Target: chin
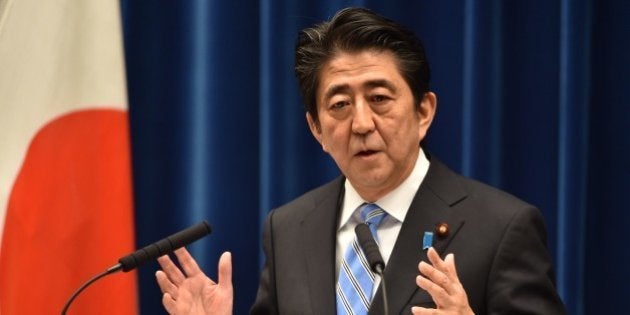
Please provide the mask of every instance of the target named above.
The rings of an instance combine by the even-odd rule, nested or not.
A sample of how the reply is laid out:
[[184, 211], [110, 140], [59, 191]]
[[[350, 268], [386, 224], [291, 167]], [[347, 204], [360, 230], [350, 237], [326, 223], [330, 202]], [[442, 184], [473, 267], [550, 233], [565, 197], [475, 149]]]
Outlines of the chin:
[[378, 187], [382, 187], [385, 182], [385, 177], [380, 174], [366, 174], [364, 171], [357, 176], [353, 176], [350, 180], [353, 184], [353, 185], [357, 185], [363, 187], [368, 187], [373, 188]]

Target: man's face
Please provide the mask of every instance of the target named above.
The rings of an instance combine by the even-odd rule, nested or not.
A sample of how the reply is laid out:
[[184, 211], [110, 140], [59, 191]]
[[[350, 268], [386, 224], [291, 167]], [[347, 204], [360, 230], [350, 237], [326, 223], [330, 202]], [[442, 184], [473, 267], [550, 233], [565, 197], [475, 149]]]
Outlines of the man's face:
[[317, 105], [319, 125], [307, 114], [310, 129], [325, 151], [331, 155], [342, 172], [366, 201], [375, 201], [401, 184], [411, 173], [418, 155], [419, 143], [425, 136], [435, 112], [436, 99], [434, 93], [426, 93], [417, 109], [411, 90], [399, 72], [394, 54], [387, 51], [368, 50], [356, 53], [339, 53], [322, 67], [317, 95]]

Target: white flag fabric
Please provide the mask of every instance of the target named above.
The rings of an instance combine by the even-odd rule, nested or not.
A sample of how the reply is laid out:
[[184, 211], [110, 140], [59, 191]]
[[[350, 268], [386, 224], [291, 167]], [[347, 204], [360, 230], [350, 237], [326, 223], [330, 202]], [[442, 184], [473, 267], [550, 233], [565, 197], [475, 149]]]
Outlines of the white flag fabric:
[[[0, 314], [54, 314], [60, 312], [65, 302], [82, 283], [116, 263], [116, 259], [134, 249], [134, 240], [129, 131], [119, 1], [81, 0], [0, 0], [0, 153], [0, 286]], [[85, 291], [73, 304], [67, 314], [138, 314], [136, 274], [132, 273], [109, 276]]]

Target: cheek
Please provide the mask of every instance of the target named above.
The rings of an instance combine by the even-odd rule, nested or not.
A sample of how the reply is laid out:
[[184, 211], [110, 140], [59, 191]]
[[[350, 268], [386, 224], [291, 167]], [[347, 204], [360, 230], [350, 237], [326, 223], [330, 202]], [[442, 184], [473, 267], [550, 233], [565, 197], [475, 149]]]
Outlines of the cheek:
[[388, 119], [390, 120], [385, 120], [380, 124], [379, 133], [389, 145], [401, 145], [408, 140], [417, 137], [419, 133], [418, 125], [414, 123], [414, 121], [410, 119]]
[[415, 145], [419, 143], [424, 136], [425, 132], [415, 120], [407, 120], [403, 122], [399, 120], [397, 123], [389, 125], [387, 130], [381, 133], [385, 141], [395, 155], [406, 155], [409, 151], [414, 149]]
[[338, 153], [342, 152], [346, 150], [349, 144], [350, 134], [350, 130], [344, 126], [345, 124], [340, 123], [338, 124], [334, 124], [327, 127], [322, 134], [323, 136], [322, 146], [327, 153]]
[[331, 149], [334, 148], [335, 130], [329, 125], [322, 123], [321, 126], [321, 144], [325, 152], [330, 153]]

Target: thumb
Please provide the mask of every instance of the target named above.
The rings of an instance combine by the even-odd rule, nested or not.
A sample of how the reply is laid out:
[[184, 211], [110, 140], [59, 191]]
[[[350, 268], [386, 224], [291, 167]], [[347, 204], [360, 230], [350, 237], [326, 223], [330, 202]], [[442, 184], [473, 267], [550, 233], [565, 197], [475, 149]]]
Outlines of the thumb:
[[232, 287], [232, 269], [231, 252], [224, 252], [221, 256], [219, 260], [218, 269], [218, 284], [222, 286], [227, 286]]

